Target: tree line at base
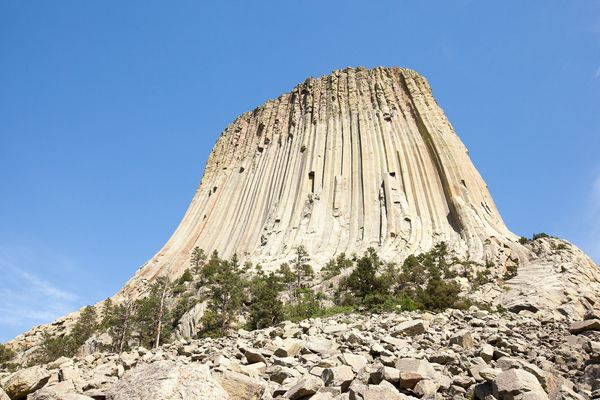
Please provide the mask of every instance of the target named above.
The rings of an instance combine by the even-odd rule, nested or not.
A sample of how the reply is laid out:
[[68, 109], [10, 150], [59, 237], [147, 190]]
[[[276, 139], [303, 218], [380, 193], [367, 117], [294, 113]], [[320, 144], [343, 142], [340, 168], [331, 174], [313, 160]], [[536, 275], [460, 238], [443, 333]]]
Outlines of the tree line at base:
[[383, 262], [372, 247], [361, 256], [341, 254], [327, 263], [316, 278], [307, 251], [301, 246], [296, 248], [293, 260], [280, 266], [277, 271], [265, 272], [260, 265], [241, 264], [235, 255], [229, 260], [222, 259], [216, 251], [209, 257], [198, 247], [192, 251], [189, 268], [173, 283], [163, 276], [146, 288], [145, 295], [135, 300], [126, 299], [117, 304], [107, 298], [100, 307], [87, 306], [83, 309], [69, 334], [61, 336], [46, 336], [32, 363], [36, 364], [49, 362], [61, 356], [74, 356], [82, 346], [94, 346], [97, 341], [88, 340], [104, 333], [110, 337], [110, 343], [90, 350], [120, 353], [134, 346], [157, 347], [169, 341], [183, 316], [196, 305], [204, 303], [205, 307], [197, 337], [218, 337], [226, 335], [232, 328], [260, 329], [275, 325], [285, 320], [297, 320], [353, 312], [375, 312], [401, 310], [424, 310], [439, 311], [449, 308], [468, 308], [472, 303], [461, 295], [461, 289], [454, 278], [461, 277], [468, 278], [473, 288], [491, 281], [490, 265], [484, 266], [451, 256], [445, 243], [439, 243], [429, 252], [406, 258], [401, 265]]

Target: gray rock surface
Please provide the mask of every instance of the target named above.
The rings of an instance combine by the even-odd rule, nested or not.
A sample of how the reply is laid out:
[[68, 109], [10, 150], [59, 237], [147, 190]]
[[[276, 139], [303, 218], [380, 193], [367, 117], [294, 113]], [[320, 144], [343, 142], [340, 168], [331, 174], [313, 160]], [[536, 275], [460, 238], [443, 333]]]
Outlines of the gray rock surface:
[[19, 399], [43, 387], [50, 379], [51, 375], [46, 368], [39, 366], [33, 366], [35, 367], [26, 368], [18, 371], [9, 376], [2, 383], [2, 388], [11, 399]]
[[196, 364], [183, 365], [170, 361], [162, 361], [138, 366], [126, 373], [107, 393], [107, 400], [146, 400], [150, 399], [173, 400], [226, 400], [230, 398], [226, 391], [211, 377], [208, 366]]

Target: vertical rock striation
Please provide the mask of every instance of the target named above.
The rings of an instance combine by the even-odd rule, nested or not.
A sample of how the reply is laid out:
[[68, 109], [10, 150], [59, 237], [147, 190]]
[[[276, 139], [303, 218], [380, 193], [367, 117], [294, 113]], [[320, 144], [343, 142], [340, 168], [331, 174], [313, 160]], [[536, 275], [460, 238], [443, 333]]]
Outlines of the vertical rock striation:
[[216, 250], [225, 258], [235, 254], [269, 268], [289, 259], [296, 246], [304, 244], [317, 267], [339, 252], [359, 253], [370, 247], [376, 247], [383, 258], [400, 260], [408, 255], [428, 250], [437, 242], [445, 241], [455, 250], [476, 260], [517, 258], [522, 250], [504, 224], [484, 182], [468, 157], [468, 153], [434, 98], [426, 79], [414, 71], [400, 68], [347, 68], [319, 78], [310, 78], [286, 94], [238, 117], [220, 136], [208, 160], [202, 181], [180, 225], [166, 244], [138, 273], [132, 282], [165, 274], [178, 275], [187, 266], [191, 250], [197, 246], [208, 252]]

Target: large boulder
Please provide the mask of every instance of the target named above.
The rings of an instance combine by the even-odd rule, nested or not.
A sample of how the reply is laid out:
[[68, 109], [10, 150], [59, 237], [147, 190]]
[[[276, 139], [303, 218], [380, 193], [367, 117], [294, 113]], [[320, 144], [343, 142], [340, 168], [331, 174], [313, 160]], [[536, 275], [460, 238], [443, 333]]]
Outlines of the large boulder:
[[73, 393], [64, 393], [60, 391], [52, 390], [52, 388], [44, 388], [27, 396], [27, 400], [93, 400], [93, 398], [84, 395]]
[[394, 328], [393, 336], [413, 336], [425, 333], [427, 328], [427, 323], [422, 320], [409, 320], [411, 321], [406, 321], [399, 324]]
[[303, 399], [311, 396], [318, 392], [319, 389], [324, 385], [323, 381], [319, 378], [310, 375], [303, 378], [287, 391], [285, 393], [283, 398], [293, 400]]
[[377, 385], [354, 384], [350, 387], [349, 398], [351, 400], [405, 400], [414, 399], [414, 398], [401, 393], [391, 384], [385, 381], [384, 381]]
[[123, 377], [107, 391], [107, 400], [145, 400], [150, 399], [173, 400], [229, 400], [231, 396], [211, 377], [208, 366], [199, 364], [182, 364], [172, 361], [162, 361], [138, 366], [126, 372]]
[[576, 334], [581, 333], [587, 331], [600, 331], [600, 319], [591, 319], [590, 320], [578, 321], [574, 322], [570, 325], [569, 330], [571, 333]]
[[495, 398], [499, 400], [517, 400], [521, 399], [534, 400], [547, 400], [548, 396], [537, 379], [534, 375], [522, 369], [512, 369], [501, 372], [492, 383], [492, 393]]
[[216, 380], [220, 385], [228, 394], [231, 400], [236, 400], [261, 399], [266, 390], [266, 383], [261, 380], [247, 376], [238, 372], [230, 371], [224, 371], [223, 373], [216, 376]]
[[453, 335], [450, 339], [450, 343], [458, 345], [466, 349], [470, 349], [474, 347], [474, 342], [473, 337], [470, 331], [466, 330], [461, 330]]
[[434, 379], [438, 376], [432, 365], [428, 361], [424, 359], [406, 358], [400, 358], [396, 361], [395, 368], [401, 373], [411, 373], [420, 375], [424, 379]]
[[39, 366], [33, 366], [35, 367], [26, 368], [18, 371], [9, 376], [3, 383], [3, 388], [7, 395], [12, 399], [20, 399], [41, 388], [47, 383], [50, 378], [51, 374], [46, 368]]
[[354, 378], [354, 374], [352, 368], [346, 365], [330, 368], [325, 368], [322, 373], [321, 377], [324, 382], [326, 386], [340, 387], [341, 391], [344, 392], [348, 389]]

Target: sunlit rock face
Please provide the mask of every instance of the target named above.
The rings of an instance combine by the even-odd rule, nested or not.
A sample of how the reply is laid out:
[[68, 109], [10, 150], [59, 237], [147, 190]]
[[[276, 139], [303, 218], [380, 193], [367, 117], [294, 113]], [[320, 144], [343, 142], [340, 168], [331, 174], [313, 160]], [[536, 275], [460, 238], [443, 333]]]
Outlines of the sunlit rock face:
[[369, 247], [376, 248], [383, 259], [400, 261], [408, 255], [428, 250], [437, 242], [444, 241], [454, 250], [477, 261], [519, 259], [524, 253], [504, 224], [484, 182], [470, 160], [466, 149], [437, 103], [425, 78], [411, 70], [399, 68], [347, 68], [319, 78], [310, 78], [282, 96], [238, 117], [220, 136], [208, 160], [202, 181], [180, 225], [167, 243], [139, 272], [135, 280], [166, 274], [177, 276], [188, 266], [191, 250], [197, 246], [209, 253], [216, 249], [224, 258], [237, 254], [240, 259], [259, 263], [268, 268], [290, 259], [295, 247], [305, 245], [317, 269], [337, 253], [361, 253]]

